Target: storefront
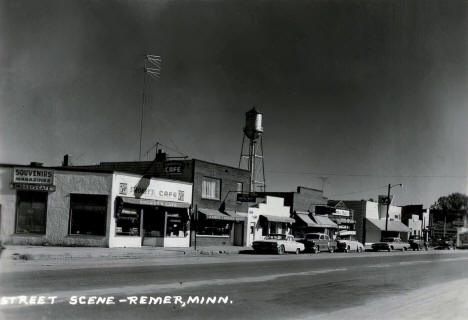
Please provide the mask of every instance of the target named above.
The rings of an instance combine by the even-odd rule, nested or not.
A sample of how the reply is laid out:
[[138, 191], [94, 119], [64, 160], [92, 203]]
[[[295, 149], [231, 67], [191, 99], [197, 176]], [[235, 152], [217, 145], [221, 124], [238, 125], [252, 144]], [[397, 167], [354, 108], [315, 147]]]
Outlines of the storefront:
[[284, 206], [284, 199], [279, 197], [266, 196], [265, 201], [249, 208], [248, 221], [248, 228], [245, 233], [246, 235], [246, 242], [249, 247], [254, 240], [261, 240], [269, 234], [291, 234], [291, 224], [295, 222], [290, 216], [290, 206]]
[[408, 241], [408, 236], [410, 229], [400, 221], [396, 220], [377, 219], [369, 218], [365, 218], [365, 244], [371, 244], [376, 242], [380, 242], [383, 238], [390, 237], [394, 237], [399, 238], [405, 241]]
[[198, 214], [196, 217], [192, 242], [193, 245], [201, 246], [230, 245], [243, 246], [243, 234], [246, 217], [242, 216], [238, 213], [233, 211], [228, 211], [222, 212], [216, 209], [198, 208]]
[[331, 220], [327, 215], [323, 215], [313, 214], [309, 212], [304, 212], [296, 211], [295, 216], [295, 222], [293, 226], [293, 233], [295, 237], [303, 237], [304, 234], [309, 233], [324, 233], [328, 235], [333, 238], [338, 230], [338, 225]]
[[192, 183], [147, 178], [137, 175], [115, 173], [111, 171], [64, 168], [47, 168], [39, 166], [0, 165], [0, 233], [2, 241], [7, 244], [35, 245], [84, 246], [115, 247], [139, 247], [143, 245], [171, 247], [189, 247], [189, 216], [192, 194]]
[[142, 177], [138, 175], [115, 173], [112, 194], [112, 198], [115, 205], [115, 209], [110, 221], [109, 247], [134, 247], [147, 246], [170, 247], [190, 247], [190, 211], [192, 195], [192, 183]]
[[108, 246], [108, 225], [110, 210], [109, 195], [111, 191], [112, 179], [112, 172], [99, 172], [64, 170], [53, 168], [45, 168], [36, 163], [30, 166], [12, 165], [0, 165], [0, 205], [2, 209], [0, 216], [0, 231], [2, 240], [7, 244], [32, 245], [94, 246]]

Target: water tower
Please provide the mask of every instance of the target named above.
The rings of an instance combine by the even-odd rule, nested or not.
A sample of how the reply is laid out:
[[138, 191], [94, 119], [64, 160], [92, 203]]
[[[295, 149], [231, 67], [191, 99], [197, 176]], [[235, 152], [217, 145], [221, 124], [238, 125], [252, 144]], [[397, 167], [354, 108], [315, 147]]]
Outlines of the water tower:
[[[250, 192], [265, 191], [265, 176], [263, 150], [263, 139], [262, 114], [257, 111], [254, 107], [246, 113], [245, 126], [243, 130], [244, 135], [243, 136], [241, 152], [239, 162], [239, 168], [245, 168], [250, 171], [250, 185], [249, 190]], [[247, 151], [245, 141], [247, 137], [249, 140], [248, 148]]]

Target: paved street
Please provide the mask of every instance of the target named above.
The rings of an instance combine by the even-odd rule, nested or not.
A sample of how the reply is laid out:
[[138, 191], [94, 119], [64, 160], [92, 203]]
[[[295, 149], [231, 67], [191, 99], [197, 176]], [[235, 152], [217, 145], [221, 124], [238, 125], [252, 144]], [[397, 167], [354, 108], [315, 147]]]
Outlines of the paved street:
[[[38, 295], [57, 296], [55, 304], [30, 306], [4, 305], [1, 310], [4, 319], [82, 319], [86, 318], [101, 319], [124, 318], [164, 319], [174, 317], [185, 319], [242, 319], [334, 318], [338, 319], [358, 317], [371, 318], [402, 318], [402, 310], [408, 318], [428, 318], [451, 314], [452, 318], [462, 317], [455, 313], [467, 309], [465, 298], [458, 301], [456, 310], [442, 299], [453, 301], [453, 296], [466, 297], [466, 286], [468, 275], [468, 252], [462, 251], [445, 252], [367, 253], [303, 255], [269, 256], [237, 255], [210, 258], [205, 256], [203, 263], [183, 257], [171, 265], [159, 265], [150, 261], [137, 261], [97, 266], [89, 264], [51, 268], [38, 265], [34, 268], [3, 269], [0, 279], [0, 296]], [[220, 304], [188, 304], [183, 307], [179, 304], [150, 304], [129, 305], [129, 296], [148, 297], [181, 296], [185, 302], [189, 296], [230, 297]], [[113, 296], [117, 303], [112, 305], [70, 305], [71, 296]], [[182, 259], [191, 262], [185, 265]], [[128, 302], [117, 301], [126, 298]]]

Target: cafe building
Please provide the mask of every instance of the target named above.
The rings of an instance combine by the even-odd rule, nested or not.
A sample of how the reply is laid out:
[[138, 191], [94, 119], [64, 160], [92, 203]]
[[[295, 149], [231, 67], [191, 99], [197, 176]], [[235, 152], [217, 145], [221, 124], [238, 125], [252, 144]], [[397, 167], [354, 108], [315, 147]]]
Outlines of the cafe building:
[[192, 185], [186, 182], [157, 179], [140, 175], [103, 170], [78, 169], [71, 167], [44, 167], [36, 162], [29, 165], [0, 164], [0, 237], [5, 244], [31, 245], [122, 247], [158, 246], [165, 247], [189, 247], [189, 218], [192, 194]]
[[150, 161], [104, 162], [96, 165], [84, 166], [75, 166], [75, 168], [81, 168], [97, 170], [108, 170], [155, 177], [171, 181], [175, 180], [189, 183], [194, 186], [191, 194], [190, 239], [190, 246], [244, 246], [246, 235], [248, 203], [237, 201], [237, 195], [248, 191], [250, 179], [250, 172], [243, 169], [197, 159], [189, 159], [177, 157], [169, 157], [159, 149], [154, 160]]

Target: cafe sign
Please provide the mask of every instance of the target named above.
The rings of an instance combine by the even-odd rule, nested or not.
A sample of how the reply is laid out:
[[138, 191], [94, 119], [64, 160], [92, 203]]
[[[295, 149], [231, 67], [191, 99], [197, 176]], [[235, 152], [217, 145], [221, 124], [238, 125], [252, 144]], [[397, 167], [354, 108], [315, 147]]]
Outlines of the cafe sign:
[[49, 186], [53, 185], [54, 175], [54, 171], [50, 169], [37, 168], [19, 167], [15, 167], [13, 173], [13, 179], [12, 184], [22, 184], [49, 185]]

